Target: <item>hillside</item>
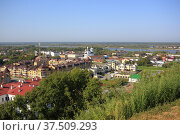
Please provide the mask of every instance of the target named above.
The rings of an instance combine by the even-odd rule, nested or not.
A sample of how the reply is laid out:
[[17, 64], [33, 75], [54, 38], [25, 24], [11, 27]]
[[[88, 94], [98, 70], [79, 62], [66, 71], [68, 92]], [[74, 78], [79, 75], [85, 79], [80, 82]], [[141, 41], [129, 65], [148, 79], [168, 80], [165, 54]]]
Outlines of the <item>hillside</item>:
[[164, 104], [166, 105], [158, 106], [156, 107], [147, 111], [143, 112], [133, 115], [130, 120], [180, 120], [180, 99], [179, 99], [175, 101], [170, 103]]

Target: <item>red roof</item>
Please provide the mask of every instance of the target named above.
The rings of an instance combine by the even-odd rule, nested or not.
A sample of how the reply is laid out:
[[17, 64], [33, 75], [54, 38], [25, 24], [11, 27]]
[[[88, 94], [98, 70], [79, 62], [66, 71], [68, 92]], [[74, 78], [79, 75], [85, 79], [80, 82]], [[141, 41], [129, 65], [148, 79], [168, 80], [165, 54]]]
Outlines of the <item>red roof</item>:
[[103, 62], [103, 59], [95, 59], [92, 61], [97, 62]]
[[109, 57], [108, 59], [120, 60], [122, 60], [122, 58], [117, 58]]
[[[39, 81], [42, 80], [38, 78], [38, 80], [34, 79], [33, 81], [31, 80], [25, 80], [27, 81], [23, 83], [21, 82], [16, 82], [8, 83], [3, 85], [3, 89], [0, 85], [0, 96], [3, 95], [7, 94], [14, 95], [20, 95], [25, 96], [25, 93], [32, 90], [33, 88], [39, 85]], [[13, 86], [13, 89], [10, 88]]]

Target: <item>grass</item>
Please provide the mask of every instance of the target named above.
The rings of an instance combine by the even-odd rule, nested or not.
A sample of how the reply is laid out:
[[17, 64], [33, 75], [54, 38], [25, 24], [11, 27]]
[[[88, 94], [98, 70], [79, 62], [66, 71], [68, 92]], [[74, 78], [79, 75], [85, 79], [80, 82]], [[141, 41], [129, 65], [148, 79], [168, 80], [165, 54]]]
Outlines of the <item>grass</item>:
[[88, 111], [84, 111], [76, 118], [79, 119], [129, 119], [135, 114], [146, 111], [157, 106], [162, 105], [180, 98], [180, 66], [177, 66], [160, 73], [160, 74], [153, 75], [149, 73], [143, 75], [139, 83], [134, 84], [134, 87], [132, 91], [131, 89], [131, 93], [123, 92], [119, 93], [115, 91], [112, 95], [112, 93], [107, 93], [110, 95], [107, 95], [104, 103], [100, 106], [93, 106], [88, 109]]
[[150, 67], [144, 66], [138, 66], [138, 69], [141, 70], [164, 70], [167, 69], [163, 67], [159, 67], [151, 66]]
[[129, 119], [132, 120], [180, 120], [180, 99], [177, 99], [176, 101], [169, 103], [167, 103], [161, 106], [161, 105], [158, 106], [154, 108], [147, 111], [136, 114], [135, 114]]
[[102, 88], [104, 89], [111, 88], [121, 88], [119, 87], [124, 86], [127, 82], [127, 80], [120, 78], [115, 78], [117, 79], [109, 80], [102, 80], [100, 81], [101, 83]]

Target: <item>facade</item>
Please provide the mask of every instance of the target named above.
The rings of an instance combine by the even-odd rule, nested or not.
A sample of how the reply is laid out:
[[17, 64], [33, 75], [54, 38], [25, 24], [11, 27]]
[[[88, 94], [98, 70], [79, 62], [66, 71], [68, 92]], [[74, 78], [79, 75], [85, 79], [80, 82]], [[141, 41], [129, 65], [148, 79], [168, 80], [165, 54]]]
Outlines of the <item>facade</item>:
[[68, 58], [67, 54], [60, 54], [60, 58], [63, 59], [67, 59]]
[[111, 66], [113, 70], [120, 71], [137, 71], [137, 65], [135, 64], [126, 64], [120, 63], [112, 62]]
[[61, 54], [59, 52], [47, 51], [41, 51], [40, 53], [46, 56], [59, 56]]
[[[54, 71], [57, 70], [66, 71], [70, 70], [75, 67], [78, 67], [82, 69], [87, 68], [89, 68], [91, 65], [91, 60], [87, 59], [77, 60], [79, 59], [59, 59], [61, 58], [53, 59], [49, 59], [39, 56], [34, 59], [36, 60], [30, 61], [22, 61], [1, 67], [0, 68], [1, 73], [0, 82], [9, 82], [10, 78], [10, 76], [14, 77], [33, 78], [37, 78], [35, 77], [41, 78], [41, 79], [46, 77]], [[3, 73], [7, 67], [8, 70], [6, 71], [9, 71], [9, 77], [8, 79], [7, 73]]]
[[94, 49], [92, 47], [89, 49], [88, 50], [88, 46], [86, 50], [85, 48], [84, 57], [84, 59], [86, 59], [91, 56], [94, 56]]
[[52, 73], [52, 71], [48, 66], [42, 65], [38, 67], [33, 67], [28, 70], [28, 78], [37, 78], [35, 77], [41, 78], [41, 79], [46, 77]]
[[120, 78], [129, 79], [130, 75], [128, 74], [124, 74], [118, 73], [113, 76], [116, 78]]
[[82, 54], [70, 53], [68, 54], [67, 55], [68, 59], [76, 59], [80, 57], [84, 57], [83, 56]]
[[[32, 66], [22, 65], [18, 65], [20, 66], [15, 65], [11, 65], [7, 67], [7, 68], [9, 72], [8, 74], [1, 73], [2, 75], [1, 81], [2, 79], [5, 82], [10, 82], [7, 80], [10, 80], [10, 76], [15, 77], [31, 78], [39, 77], [40, 78], [44, 78], [50, 74], [51, 74], [52, 70], [47, 66], [43, 65], [37, 66], [30, 65]], [[5, 67], [1, 67], [1, 72], [4, 68]]]

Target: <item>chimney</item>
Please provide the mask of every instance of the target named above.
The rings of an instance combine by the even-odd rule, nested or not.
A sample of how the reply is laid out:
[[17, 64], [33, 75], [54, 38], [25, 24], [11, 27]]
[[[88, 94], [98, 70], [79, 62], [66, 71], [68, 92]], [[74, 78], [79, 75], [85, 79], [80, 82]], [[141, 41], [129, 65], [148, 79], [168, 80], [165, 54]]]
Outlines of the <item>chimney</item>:
[[22, 85], [18, 85], [19, 89], [21, 86]]
[[34, 81], [34, 79], [31, 80]]
[[13, 89], [13, 86], [11, 86], [11, 89]]
[[1, 88], [3, 88], [3, 85], [1, 83]]
[[31, 87], [30, 83], [29, 86], [30, 87]]
[[21, 82], [21, 80], [18, 81]]
[[35, 85], [32, 85], [32, 87], [35, 87]]
[[19, 89], [18, 88], [18, 92], [21, 92], [23, 90]]

